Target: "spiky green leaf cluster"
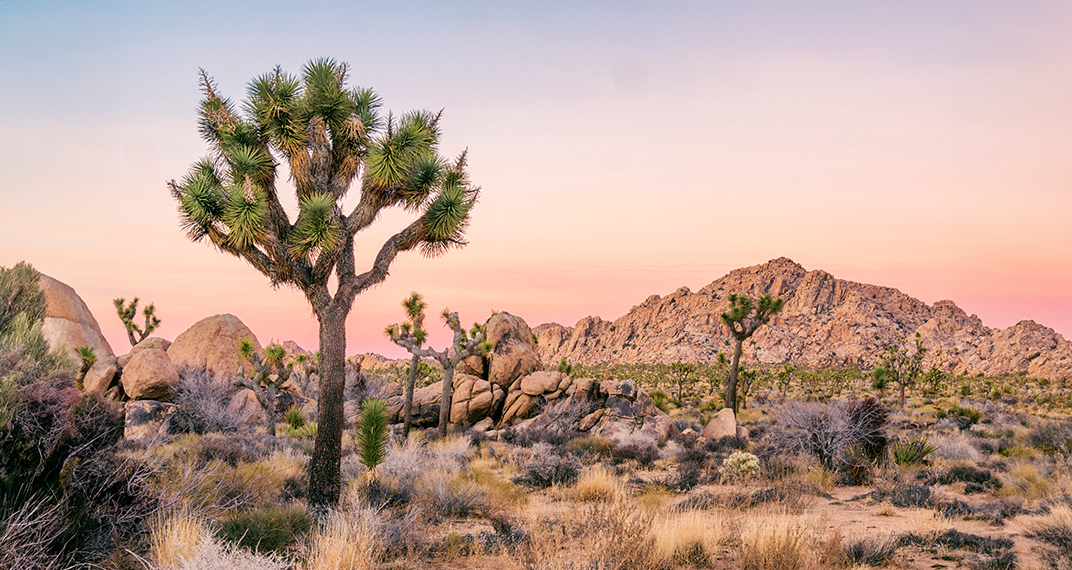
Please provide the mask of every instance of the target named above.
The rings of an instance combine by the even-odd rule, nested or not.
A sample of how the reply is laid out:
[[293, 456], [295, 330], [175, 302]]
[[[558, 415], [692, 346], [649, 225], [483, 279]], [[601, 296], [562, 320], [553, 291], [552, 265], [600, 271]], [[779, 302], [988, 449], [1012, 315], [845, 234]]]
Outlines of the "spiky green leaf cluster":
[[384, 401], [379, 399], [367, 399], [362, 402], [357, 428], [358, 457], [361, 463], [371, 470], [375, 469], [386, 458], [387, 424], [386, 407]]

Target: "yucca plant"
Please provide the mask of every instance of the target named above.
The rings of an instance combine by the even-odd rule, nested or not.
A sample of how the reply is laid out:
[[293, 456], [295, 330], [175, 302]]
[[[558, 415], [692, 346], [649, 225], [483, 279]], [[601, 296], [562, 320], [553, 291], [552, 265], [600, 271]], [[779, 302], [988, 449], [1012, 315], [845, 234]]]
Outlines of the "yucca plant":
[[84, 380], [89, 371], [97, 360], [94, 349], [89, 345], [77, 347], [76, 350], [81, 362], [76, 381], [76, 386], [80, 391], [84, 391]]
[[383, 400], [371, 398], [362, 402], [357, 428], [358, 458], [369, 470], [373, 470], [386, 458], [387, 426], [386, 408]]
[[[479, 190], [468, 182], [465, 152], [450, 162], [439, 153], [440, 114], [422, 111], [381, 115], [381, 99], [372, 89], [347, 86], [349, 66], [329, 58], [309, 61], [296, 76], [278, 68], [249, 82], [245, 102], [239, 107], [218, 93], [214, 80], [201, 71], [200, 132], [211, 148], [210, 156], [194, 163], [185, 177], [168, 185], [180, 208], [182, 225], [192, 241], [207, 239], [219, 250], [242, 258], [268, 277], [273, 286], [290, 285], [303, 292], [320, 324], [319, 395], [318, 432], [310, 464], [309, 503], [316, 508], [337, 503], [341, 488], [340, 469], [345, 373], [346, 319], [357, 295], [386, 279], [390, 265], [400, 252], [418, 249], [430, 257], [441, 254], [451, 247], [465, 245], [464, 234]], [[417, 218], [385, 241], [366, 270], [358, 271], [354, 241], [356, 234], [367, 229], [390, 207], [414, 213]], [[279, 199], [277, 160], [285, 161], [297, 195], [297, 214], [292, 218]], [[360, 194], [347, 212], [343, 210], [344, 199], [355, 185]], [[329, 279], [337, 285], [329, 291]]]
[[895, 463], [899, 465], [915, 465], [923, 463], [928, 455], [935, 451], [936, 447], [930, 443], [925, 436], [920, 435], [897, 441], [892, 446], [892, 452]]
[[296, 404], [288, 408], [284, 414], [284, 420], [291, 429], [297, 429], [306, 425], [306, 421], [302, 407]]

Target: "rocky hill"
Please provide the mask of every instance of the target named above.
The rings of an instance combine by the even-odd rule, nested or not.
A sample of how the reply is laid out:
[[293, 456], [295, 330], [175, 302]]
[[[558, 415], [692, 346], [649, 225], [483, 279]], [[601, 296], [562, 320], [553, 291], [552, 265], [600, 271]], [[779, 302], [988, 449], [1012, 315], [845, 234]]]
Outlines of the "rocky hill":
[[1005, 329], [988, 329], [975, 314], [970, 316], [948, 299], [929, 305], [892, 288], [841, 280], [821, 270], [810, 271], [784, 257], [760, 265], [737, 269], [694, 293], [685, 286], [666, 296], [653, 295], [613, 322], [587, 316], [570, 328], [553, 322], [534, 328], [542, 361], [556, 363], [562, 356], [577, 364], [670, 362], [674, 361], [711, 362], [719, 351], [731, 351], [731, 339], [718, 316], [728, 309], [728, 297], [732, 292], [754, 297], [767, 293], [784, 298], [784, 310], [745, 343], [746, 358], [771, 363], [787, 361], [820, 366], [872, 366], [884, 346], [920, 332], [925, 346], [930, 349], [924, 364], [963, 374], [1001, 375], [1025, 372], [1033, 377], [1072, 379], [1072, 344], [1054, 330], [1027, 320]]

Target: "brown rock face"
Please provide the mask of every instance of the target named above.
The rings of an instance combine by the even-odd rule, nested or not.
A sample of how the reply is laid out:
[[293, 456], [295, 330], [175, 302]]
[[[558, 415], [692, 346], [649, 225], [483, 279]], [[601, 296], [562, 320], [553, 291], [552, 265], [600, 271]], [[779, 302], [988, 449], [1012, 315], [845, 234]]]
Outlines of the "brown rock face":
[[613, 322], [587, 316], [571, 328], [554, 323], [540, 325], [535, 329], [540, 357], [546, 362], [557, 362], [562, 356], [576, 364], [624, 363], [714, 362], [719, 351], [732, 352], [732, 339], [718, 317], [728, 309], [728, 297], [731, 292], [755, 297], [767, 293], [784, 298], [785, 308], [744, 345], [745, 359], [771, 363], [787, 361], [818, 366], [872, 366], [884, 347], [919, 331], [929, 352], [923, 364], [966, 374], [1004, 374], [1025, 372], [1033, 376], [1055, 379], [1072, 378], [1072, 344], [1052, 330], [1027, 320], [1004, 330], [986, 328], [976, 316], [968, 316], [951, 301], [937, 301], [932, 307], [895, 289], [837, 279], [824, 271], [809, 271], [784, 257], [764, 264], [735, 270], [694, 293], [683, 287], [664, 297], [653, 295]]
[[738, 433], [736, 420], [732, 409], [728, 408], [723, 408], [708, 422], [703, 431], [703, 436], [707, 441], [711, 441], [726, 437], [735, 437]]
[[133, 400], [159, 400], [166, 401], [170, 398], [179, 382], [179, 377], [167, 353], [159, 348], [145, 348], [136, 352], [125, 365], [121, 377], [124, 392]]
[[488, 380], [506, 391], [515, 380], [540, 369], [540, 357], [533, 339], [533, 333], [524, 320], [508, 313], [501, 312], [492, 316], [486, 324], [487, 336], [493, 347], [490, 359]]
[[115, 354], [107, 341], [103, 336], [96, 320], [84, 302], [71, 287], [51, 277], [41, 274], [40, 279], [40, 286], [45, 295], [47, 306], [42, 332], [51, 347], [65, 346], [69, 355], [77, 362], [81, 361], [75, 349], [81, 346], [92, 346], [98, 360], [86, 375], [84, 386], [88, 392], [102, 394], [110, 387], [117, 370]]
[[246, 337], [252, 340], [255, 350], [260, 353], [263, 349], [253, 332], [236, 317], [229, 314], [222, 314], [206, 318], [196, 323], [177, 337], [166, 352], [177, 369], [187, 365], [206, 369], [211, 373], [229, 378], [237, 374], [239, 368], [247, 364], [237, 353], [241, 340]]

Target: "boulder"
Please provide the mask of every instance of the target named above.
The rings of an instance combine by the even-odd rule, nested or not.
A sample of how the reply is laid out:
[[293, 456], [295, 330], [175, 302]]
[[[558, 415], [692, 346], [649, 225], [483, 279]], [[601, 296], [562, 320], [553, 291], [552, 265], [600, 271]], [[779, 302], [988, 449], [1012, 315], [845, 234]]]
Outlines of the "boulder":
[[157, 348], [147, 348], [137, 352], [127, 363], [121, 376], [121, 380], [124, 392], [132, 400], [169, 400], [179, 382], [179, 376], [166, 352]]
[[703, 436], [706, 441], [711, 441], [725, 437], [736, 437], [738, 433], [736, 420], [732, 408], [723, 408], [708, 422], [703, 431]]
[[564, 383], [568, 385], [569, 375], [554, 371], [538, 371], [521, 378], [520, 389], [524, 394], [532, 396], [538, 396], [547, 393], [551, 393], [559, 390], [559, 386]]
[[222, 375], [225, 379], [237, 375], [238, 368], [249, 365], [237, 353], [241, 340], [247, 338], [252, 340], [255, 351], [262, 352], [263, 348], [251, 330], [233, 315], [223, 314], [204, 318], [176, 337], [166, 352], [176, 367], [191, 366], [208, 370], [211, 374]]
[[41, 330], [51, 348], [63, 347], [76, 363], [81, 361], [75, 349], [82, 346], [91, 346], [98, 360], [85, 376], [84, 384], [86, 391], [90, 393], [102, 394], [110, 388], [117, 371], [117, 365], [114, 352], [100, 330], [98, 323], [84, 302], [71, 287], [51, 277], [41, 274], [39, 283], [47, 301], [46, 314]]
[[487, 417], [491, 411], [494, 397], [491, 383], [476, 377], [463, 374], [456, 374], [451, 401], [451, 411], [450, 422], [457, 424], [473, 424]]
[[128, 353], [118, 357], [117, 361], [120, 368], [124, 368], [133, 356], [142, 350], [151, 349], [155, 349], [167, 351], [172, 343], [165, 339], [157, 337], [150, 337], [143, 340], [130, 349]]
[[169, 403], [150, 400], [129, 401], [125, 405], [125, 415], [124, 438], [134, 440], [154, 439], [180, 433], [186, 430], [177, 405]]
[[532, 332], [524, 320], [508, 313], [502, 312], [493, 315], [486, 324], [487, 340], [493, 345], [488, 372], [488, 380], [506, 390], [515, 381], [540, 369], [540, 361], [533, 338]]

